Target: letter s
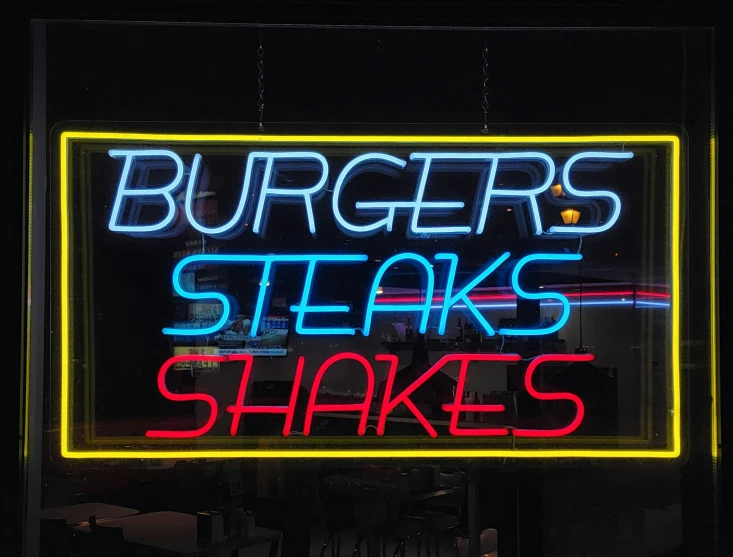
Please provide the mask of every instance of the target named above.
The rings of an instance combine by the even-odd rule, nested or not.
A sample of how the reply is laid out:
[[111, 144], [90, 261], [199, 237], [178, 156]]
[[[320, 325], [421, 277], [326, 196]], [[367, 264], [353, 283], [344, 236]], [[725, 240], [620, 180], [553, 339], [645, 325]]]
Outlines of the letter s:
[[183, 298], [194, 300], [206, 300], [217, 299], [223, 306], [220, 319], [214, 324], [208, 327], [194, 328], [165, 328], [161, 331], [166, 335], [178, 336], [199, 336], [211, 334], [220, 330], [225, 324], [229, 318], [231, 310], [231, 304], [226, 295], [216, 292], [189, 292], [183, 289], [180, 282], [181, 274], [184, 267], [192, 263], [203, 261], [213, 262], [215, 256], [200, 254], [187, 257], [181, 260], [174, 269], [172, 276], [173, 287], [176, 293]]
[[208, 394], [200, 393], [176, 394], [168, 390], [165, 381], [166, 373], [175, 363], [182, 362], [206, 361], [211, 362], [223, 362], [228, 359], [224, 356], [202, 355], [184, 355], [172, 357], [165, 361], [159, 371], [157, 379], [158, 389], [167, 400], [184, 402], [197, 401], [208, 403], [210, 410], [210, 416], [206, 423], [201, 428], [194, 430], [173, 431], [169, 430], [147, 430], [145, 436], [151, 438], [174, 438], [179, 439], [200, 437], [209, 431], [213, 426], [217, 418], [218, 406], [214, 397]]
[[570, 157], [563, 167], [563, 187], [567, 193], [574, 197], [581, 198], [603, 198], [607, 200], [612, 208], [611, 214], [602, 225], [594, 226], [553, 226], [549, 229], [549, 233], [594, 234], [608, 230], [615, 224], [619, 217], [621, 210], [621, 201], [617, 194], [607, 190], [588, 191], [578, 190], [573, 186], [570, 180], [570, 171], [575, 163], [584, 159], [607, 160], [630, 159], [635, 155], [631, 152], [583, 152]]
[[556, 323], [548, 327], [542, 328], [527, 328], [523, 329], [509, 328], [505, 328], [498, 331], [500, 335], [513, 336], [541, 336], [550, 334], [555, 332], [562, 328], [568, 320], [570, 311], [570, 306], [566, 297], [559, 293], [546, 291], [539, 293], [531, 293], [524, 290], [519, 283], [519, 276], [520, 272], [526, 264], [535, 261], [577, 261], [582, 259], [582, 254], [566, 254], [539, 253], [526, 256], [519, 260], [513, 270], [511, 277], [512, 286], [517, 296], [525, 299], [532, 300], [554, 299], [560, 302], [563, 307], [562, 314]]
[[514, 435], [520, 437], [561, 437], [570, 434], [580, 426], [584, 416], [584, 405], [582, 401], [577, 395], [570, 393], [545, 393], [537, 391], [532, 384], [533, 373], [539, 365], [547, 361], [562, 362], [586, 362], [594, 360], [594, 355], [590, 354], [546, 354], [534, 358], [529, 365], [525, 373], [525, 388], [533, 398], [543, 401], [554, 401], [565, 400], [573, 402], [577, 409], [575, 418], [567, 426], [556, 429], [543, 430], [531, 429], [514, 429]]

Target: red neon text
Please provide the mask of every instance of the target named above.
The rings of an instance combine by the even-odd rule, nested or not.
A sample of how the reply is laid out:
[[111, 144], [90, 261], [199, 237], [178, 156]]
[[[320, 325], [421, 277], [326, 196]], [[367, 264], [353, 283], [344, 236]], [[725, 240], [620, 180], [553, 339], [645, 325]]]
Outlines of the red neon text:
[[[241, 416], [243, 414], [285, 414], [286, 418], [283, 430], [283, 435], [288, 436], [291, 430], [297, 399], [297, 395], [300, 386], [304, 364], [304, 358], [300, 357], [297, 363], [293, 387], [288, 406], [245, 406], [244, 403], [250, 376], [253, 358], [251, 355], [245, 355], [240, 358], [245, 360], [245, 365], [242, 375], [235, 405], [227, 406], [226, 411], [233, 414], [230, 429], [230, 435], [235, 436], [238, 430]], [[239, 359], [239, 356], [230, 356], [230, 359]]]
[[483, 405], [463, 404], [463, 397], [469, 361], [496, 361], [515, 362], [521, 359], [518, 354], [475, 354], [470, 358], [462, 358], [463, 355], [454, 355], [443, 357], [439, 363], [447, 359], [454, 360], [458, 359], [462, 362], [457, 383], [454, 404], [443, 404], [443, 409], [451, 414], [449, 429], [451, 435], [458, 436], [500, 436], [509, 434], [508, 428], [459, 429], [458, 425], [460, 412], [501, 412], [505, 409], [503, 405]]
[[182, 355], [172, 357], [165, 362], [159, 370], [157, 378], [158, 389], [165, 398], [169, 400], [182, 402], [185, 401], [197, 401], [206, 402], [210, 408], [210, 415], [205, 425], [196, 430], [180, 431], [150, 430], [146, 432], [146, 436], [152, 438], [195, 438], [203, 435], [209, 431], [213, 426], [217, 418], [218, 410], [218, 406], [217, 402], [213, 396], [201, 393], [179, 394], [173, 393], [168, 390], [166, 384], [165, 379], [167, 371], [177, 363], [182, 362], [207, 361], [208, 362], [222, 362], [227, 361], [227, 357], [222, 356], [204, 355]]
[[[518, 362], [522, 358], [516, 354], [450, 354], [443, 357], [399, 393], [393, 393], [399, 358], [393, 355], [378, 355], [373, 359], [378, 363], [387, 363], [388, 367], [384, 393], [377, 418], [377, 435], [385, 435], [388, 416], [403, 403], [430, 437], [437, 438], [438, 432], [410, 398], [413, 393], [450, 362], [460, 362], [454, 402], [441, 406], [450, 416], [448, 432], [453, 436], [504, 436], [510, 434], [521, 437], [560, 437], [570, 434], [580, 426], [584, 416], [584, 404], [577, 395], [565, 392], [539, 392], [532, 385], [533, 375], [538, 366], [546, 362], [577, 362], [594, 360], [592, 354], [549, 354], [536, 357], [530, 361], [524, 376], [525, 389], [530, 396], [539, 401], [571, 401], [576, 407], [575, 417], [568, 425], [554, 429], [511, 429], [507, 427], [459, 428], [459, 416], [465, 412], [501, 413], [506, 409], [500, 404], [465, 404], [462, 399], [471, 362]], [[229, 431], [231, 436], [237, 435], [243, 414], [282, 414], [286, 417], [282, 432], [287, 437], [291, 433], [306, 360], [303, 356], [298, 358], [288, 406], [245, 404], [254, 360], [251, 355], [216, 356], [212, 355], [183, 355], [170, 358], [160, 368], [157, 381], [160, 392], [168, 400], [180, 402], [198, 401], [207, 403], [211, 411], [207, 422], [199, 429], [178, 431], [150, 430], [146, 432], [146, 437], [179, 439], [200, 437], [210, 431], [218, 418], [218, 403], [213, 396], [203, 393], [176, 394], [167, 389], [165, 380], [167, 371], [178, 362], [243, 362], [239, 387], [234, 404], [226, 406], [226, 411], [232, 415]], [[371, 362], [363, 356], [352, 352], [342, 352], [328, 358], [318, 369], [311, 386], [306, 409], [303, 434], [307, 437], [311, 433], [314, 414], [328, 412], [360, 412], [357, 435], [364, 435], [370, 415], [375, 385], [375, 373]], [[366, 389], [363, 401], [355, 403], [326, 404], [317, 402], [318, 391], [326, 373], [333, 365], [346, 360], [358, 362], [366, 375]]]
[[536, 357], [530, 363], [525, 373], [525, 388], [530, 395], [538, 400], [549, 401], [570, 400], [576, 405], [576, 416], [566, 427], [550, 430], [526, 429], [516, 429], [513, 435], [523, 437], [560, 437], [570, 434], [580, 426], [584, 416], [584, 404], [579, 397], [571, 393], [543, 393], [536, 390], [532, 384], [532, 379], [534, 372], [541, 363], [548, 362], [586, 362], [594, 360], [594, 354], [549, 354]]
[[[358, 428], [358, 435], [361, 436], [365, 434], [374, 388], [374, 371], [368, 360], [357, 353], [344, 352], [333, 356], [326, 360], [317, 373], [312, 385], [306, 412], [304, 428], [303, 432], [306, 436], [310, 434], [313, 415], [316, 411], [323, 412], [360, 411], [361, 415]], [[356, 404], [317, 404], [316, 399], [323, 375], [334, 363], [348, 359], [357, 361], [364, 367], [367, 377], [367, 387], [364, 401]]]

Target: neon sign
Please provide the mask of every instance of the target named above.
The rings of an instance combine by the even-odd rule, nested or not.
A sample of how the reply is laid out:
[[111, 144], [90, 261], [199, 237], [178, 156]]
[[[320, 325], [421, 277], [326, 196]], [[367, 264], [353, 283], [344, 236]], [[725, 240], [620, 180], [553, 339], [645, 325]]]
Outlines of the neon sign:
[[[581, 161], [606, 162], [633, 159], [633, 152], [597, 151], [575, 153], [562, 166], [563, 185], [567, 193], [581, 201], [604, 200], [611, 209], [603, 225], [573, 227], [552, 226], [545, 232], [537, 198], [550, 189], [556, 173], [556, 164], [550, 156], [543, 152], [524, 151], [520, 152], [448, 153], [410, 153], [409, 159], [421, 165], [413, 199], [397, 201], [385, 200], [357, 201], [355, 209], [368, 213], [381, 212], [384, 217], [368, 225], [356, 225], [348, 221], [340, 209], [340, 197], [349, 181], [361, 173], [376, 172], [392, 176], [407, 166], [407, 161], [385, 153], [365, 153], [348, 162], [335, 179], [331, 202], [332, 216], [345, 234], [371, 235], [380, 231], [391, 232], [398, 212], [409, 213], [409, 235], [450, 235], [483, 234], [492, 201], [496, 204], [509, 201], [513, 204], [527, 204], [531, 218], [533, 234], [596, 234], [610, 229], [617, 221], [621, 212], [621, 201], [616, 193], [606, 190], [588, 191], [575, 188], [570, 181], [570, 172], [582, 169]], [[305, 210], [307, 228], [312, 235], [317, 233], [314, 203], [325, 194], [329, 181], [329, 163], [321, 153], [309, 151], [275, 152], [252, 151], [247, 155], [241, 194], [232, 218], [225, 224], [209, 228], [196, 221], [193, 206], [203, 156], [197, 152], [193, 157], [186, 187], [184, 209], [189, 224], [203, 234], [231, 237], [242, 232], [250, 191], [257, 189], [257, 200], [251, 229], [253, 233], [265, 235], [270, 207], [277, 203], [301, 203]], [[150, 236], [167, 234], [174, 219], [176, 204], [172, 194], [183, 184], [184, 165], [181, 157], [172, 150], [146, 149], [128, 150], [110, 149], [109, 155], [114, 158], [125, 158], [109, 220], [109, 229], [114, 232]], [[468, 170], [485, 170], [486, 179], [477, 184], [477, 205], [472, 225], [427, 227], [420, 225], [420, 214], [444, 215], [466, 206], [463, 201], [425, 201], [425, 195], [430, 174], [446, 166], [459, 167], [465, 162]], [[166, 215], [156, 223], [120, 223], [123, 203], [140, 198], [147, 200], [156, 197], [167, 207]], [[176, 172], [175, 177], [165, 186], [151, 187], [147, 184], [131, 185], [134, 168], [150, 160], [167, 161]], [[281, 166], [303, 170], [316, 167], [319, 177], [315, 184], [294, 188], [278, 187], [276, 177]], [[535, 179], [540, 176], [541, 183], [528, 188], [509, 189], [496, 187], [497, 171], [503, 166], [530, 174]], [[254, 185], [255, 167], [265, 164], [260, 183]], [[530, 163], [542, 163], [545, 174], [540, 174]]]
[[[438, 433], [410, 398], [417, 389], [450, 362], [459, 362], [460, 370], [454, 403], [442, 405], [450, 415], [450, 436], [509, 436], [510, 430], [506, 428], [459, 428], [459, 415], [463, 412], [504, 412], [505, 406], [497, 404], [466, 404], [462, 399], [470, 362], [516, 362], [522, 359], [518, 354], [452, 354], [443, 357], [398, 394], [393, 392], [399, 358], [393, 355], [377, 355], [376, 363], [385, 362], [389, 368], [386, 389], [378, 416], [377, 436], [385, 435], [387, 417], [399, 404], [404, 404], [430, 437], [437, 438]], [[242, 362], [241, 380], [235, 403], [226, 407], [226, 412], [232, 415], [229, 435], [237, 436], [242, 414], [285, 414], [285, 419], [282, 434], [286, 437], [291, 434], [296, 407], [298, 391], [301, 385], [305, 360], [302, 356], [297, 362], [288, 406], [257, 406], [245, 404], [254, 358], [250, 355], [217, 356], [205, 355], [184, 355], [171, 357], [160, 368], [157, 381], [160, 391], [167, 399], [178, 402], [201, 401], [209, 407], [208, 419], [203, 426], [195, 430], [181, 431], [147, 430], [146, 436], [152, 438], [184, 439], [201, 437], [211, 430], [220, 415], [217, 400], [209, 394], [199, 393], [186, 395], [173, 393], [166, 386], [167, 372], [180, 362]], [[375, 380], [374, 368], [369, 360], [357, 353], [343, 352], [330, 357], [319, 367], [310, 390], [302, 435], [311, 435], [313, 417], [316, 412], [360, 412], [357, 435], [364, 436], [369, 419]], [[533, 372], [544, 362], [567, 362], [592, 361], [595, 357], [590, 354], [547, 354], [533, 359], [525, 374], [525, 386], [536, 400], [557, 401], [568, 400], [576, 406], [575, 416], [569, 424], [553, 429], [513, 429], [512, 434], [519, 437], [560, 437], [573, 433], [583, 420], [584, 405], [581, 399], [572, 393], [544, 393], [535, 389], [532, 382]], [[334, 364], [344, 360], [353, 360], [361, 365], [367, 378], [367, 388], [362, 402], [344, 404], [318, 404], [316, 399], [323, 376]]]
[[[163, 333], [167, 335], [196, 336], [207, 335], [219, 331], [230, 319], [232, 312], [231, 304], [226, 295], [215, 292], [198, 293], [185, 290], [180, 283], [183, 269], [194, 264], [261, 264], [263, 268], [250, 335], [257, 336], [273, 273], [273, 267], [285, 264], [307, 264], [308, 268], [300, 304], [291, 306], [291, 311], [297, 315], [296, 330], [301, 335], [355, 335], [355, 328], [309, 328], [304, 326], [305, 315], [309, 313], [346, 313], [352, 309], [348, 306], [309, 305], [310, 294], [316, 269], [319, 263], [355, 263], [367, 261], [368, 257], [364, 254], [337, 255], [319, 254], [300, 255], [285, 254], [281, 255], [195, 255], [184, 258], [176, 266], [173, 273], [173, 287], [179, 296], [193, 300], [216, 300], [224, 307], [218, 320], [212, 325], [193, 328], [164, 328]], [[420, 314], [418, 332], [426, 333], [435, 287], [435, 278], [432, 264], [424, 256], [412, 253], [401, 253], [390, 258], [382, 264], [376, 274], [369, 292], [362, 331], [366, 337], [370, 334], [373, 316], [377, 312], [416, 312]], [[493, 336], [496, 332], [479, 311], [468, 295], [471, 291], [511, 256], [507, 251], [482, 270], [458, 291], [453, 289], [458, 263], [458, 255], [449, 253], [439, 253], [433, 258], [437, 262], [448, 261], [448, 270], [445, 288], [446, 295], [441, 310], [439, 333], [444, 334], [448, 313], [460, 300], [488, 335]], [[550, 334], [562, 328], [569, 318], [570, 304], [564, 295], [554, 292], [529, 293], [520, 286], [520, 272], [527, 264], [538, 261], [558, 262], [563, 261], [578, 261], [583, 257], [578, 254], [562, 254], [540, 253], [526, 256], [519, 260], [513, 268], [511, 283], [517, 296], [529, 300], [549, 299], [558, 301], [563, 309], [559, 320], [551, 327], [521, 329], [499, 329], [498, 334], [510, 336], [541, 336]], [[382, 278], [395, 263], [409, 261], [425, 275], [424, 285], [425, 299], [418, 303], [377, 303], [377, 294]]]
[[[356, 209], [387, 213], [379, 220], [361, 227], [348, 222], [340, 210], [340, 196], [348, 181], [367, 171], [393, 175], [406, 167], [408, 161], [383, 153], [367, 153], [356, 156], [345, 165], [335, 180], [331, 203], [333, 216], [343, 233], [360, 235], [375, 234], [381, 229], [391, 233], [398, 210], [409, 212], [408, 236], [483, 234], [492, 201], [513, 200], [528, 207], [535, 235], [545, 234], [537, 198], [548, 190], [554, 179], [557, 163], [546, 153], [532, 151], [467, 153], [451, 152], [412, 152], [408, 159], [420, 164], [413, 200], [399, 201], [376, 200], [356, 202]], [[198, 152], [193, 156], [186, 191], [184, 207], [188, 224], [203, 234], [231, 236], [244, 229], [242, 221], [254, 186], [255, 166], [264, 164], [251, 230], [254, 234], [265, 235], [270, 207], [278, 202], [303, 204], [310, 234], [317, 232], [314, 204], [329, 184], [329, 164], [325, 156], [315, 151], [252, 151], [247, 155], [241, 194], [232, 218], [225, 224], [215, 227], [202, 226], [194, 217], [193, 202], [203, 157]], [[109, 156], [124, 159], [108, 227], [114, 232], [143, 235], [168, 234], [177, 209], [172, 193], [182, 184], [184, 171], [181, 157], [172, 150], [146, 149], [109, 149]], [[179, 296], [194, 300], [217, 300], [224, 306], [220, 319], [209, 326], [187, 329], [169, 327], [162, 329], [165, 335], [203, 336], [219, 331], [230, 319], [231, 307], [226, 295], [217, 292], [201, 293], [186, 291], [180, 283], [182, 269], [195, 264], [237, 263], [262, 264], [262, 275], [250, 335], [258, 334], [274, 266], [305, 262], [308, 266], [301, 303], [290, 308], [297, 315], [296, 330], [301, 335], [354, 335], [355, 328], [310, 328], [303, 325], [307, 313], [348, 313], [349, 306], [308, 306], [315, 269], [319, 264], [363, 262], [369, 260], [367, 254], [323, 255], [267, 255], [229, 254], [207, 256], [189, 256], [179, 262], [173, 273], [173, 288]], [[461, 163], [468, 163], [469, 169], [480, 169], [485, 180], [478, 183], [474, 226], [420, 226], [420, 213], [444, 214], [465, 207], [462, 201], [425, 201], [428, 178], [441, 165], [451, 164], [460, 172]], [[568, 193], [579, 200], [604, 199], [611, 209], [603, 225], [577, 227], [553, 226], [546, 233], [596, 234], [610, 229], [619, 218], [622, 202], [617, 194], [608, 190], [588, 191], [574, 188], [570, 180], [570, 171], [582, 161], [624, 161], [633, 157], [633, 152], [585, 151], [570, 156], [562, 168], [563, 182]], [[419, 268], [423, 275], [426, 298], [431, 299], [436, 286], [432, 264], [421, 254], [403, 253], [389, 258], [378, 270], [370, 289], [362, 332], [368, 337], [374, 312], [418, 312], [420, 316], [418, 332], [426, 333], [431, 303], [375, 305], [379, 282], [394, 263], [407, 262]], [[448, 263], [445, 302], [441, 313], [439, 331], [444, 334], [448, 310], [459, 301], [463, 302], [488, 336], [497, 333], [468, 298], [467, 294], [511, 256], [506, 251], [455, 294], [453, 288], [458, 262], [457, 254], [437, 253], [434, 260]], [[557, 300], [564, 308], [560, 317], [552, 327], [501, 329], [498, 334], [513, 336], [543, 336], [559, 330], [568, 321], [570, 305], [561, 293], [528, 293], [519, 285], [519, 272], [528, 262], [578, 261], [582, 255], [540, 253], [526, 256], [517, 263], [512, 274], [512, 286], [517, 295], [529, 300], [547, 298]], [[154, 224], [119, 223], [124, 201], [157, 197], [168, 207], [165, 216]], [[176, 175], [167, 185], [155, 187], [144, 184], [130, 187], [135, 166], [153, 159], [168, 160]], [[503, 165], [538, 175], [539, 184], [529, 188], [504, 189], [496, 187], [497, 171]], [[315, 184], [294, 188], [276, 185], [277, 168], [315, 169], [319, 177]], [[529, 162], [540, 162], [544, 169], [544, 175], [531, 166], [521, 166]]]
[[[674, 458], [680, 452], [678, 308], [679, 249], [673, 238], [678, 224], [679, 142], [675, 136], [421, 137], [358, 136], [242, 136], [66, 132], [61, 135], [61, 454], [70, 458], [152, 458], [173, 456], [306, 457], [491, 457], [631, 457]], [[298, 340], [334, 343], [332, 353], [321, 359], [301, 353], [285, 359], [292, 382], [288, 404], [250, 404], [254, 374], [263, 373], [264, 362], [251, 354], [203, 351], [171, 357], [158, 368], [156, 387], [162, 400], [209, 409], [195, 427], [164, 428], [151, 424], [130, 449], [78, 449], [71, 432], [72, 367], [69, 319], [72, 298], [69, 270], [70, 205], [70, 172], [74, 145], [92, 145], [114, 177], [104, 214], [92, 214], [122, 246], [141, 246], [186, 235], [200, 238], [201, 252], [184, 254], [169, 268], [171, 299], [207, 306], [207, 314], [185, 322], [171, 317], [159, 330], [162, 337], [196, 348], [198, 340], [222, 334], [241, 314], [241, 304], [249, 306], [245, 330], [229, 336], [257, 340], [268, 330], [279, 280], [298, 276], [298, 289], [285, 306]], [[578, 304], [601, 307], [628, 306], [671, 312], [671, 434], [664, 449], [583, 447], [580, 437], [563, 446], [563, 439], [576, 433], [585, 420], [588, 402], [574, 392], [543, 389], [535, 378], [544, 364], [595, 361], [594, 353], [562, 353], [448, 352], [405, 384], [396, 380], [402, 362], [396, 354], [353, 351], [339, 347], [339, 338], [374, 339], [386, 318], [413, 320], [415, 333], [446, 335], [457, 311], [484, 337], [517, 343], [552, 337], [566, 328]], [[609, 289], [583, 294], [534, 282], [536, 273], [575, 268], [585, 255], [566, 246], [584, 237], [611, 233], [622, 223], [627, 200], [614, 178], [651, 146], [669, 152], [672, 244], [669, 292]], [[505, 426], [500, 418], [508, 409], [501, 403], [470, 403], [462, 398], [470, 375], [479, 374], [482, 365], [521, 366], [524, 392], [544, 408], [559, 405], [574, 409], [568, 420], [553, 427]], [[226, 421], [229, 439], [240, 440], [243, 426], [252, 415], [282, 416], [282, 437], [290, 443], [265, 455], [254, 449], [230, 449], [226, 438], [215, 432]], [[204, 389], [191, 392], [170, 389], [170, 378], [194, 368], [204, 370], [238, 369], [239, 385], [230, 398]], [[414, 394], [451, 365], [458, 368], [454, 399], [439, 406], [449, 419], [442, 430], [414, 400]], [[217, 202], [225, 218], [213, 221], [201, 213], [199, 199], [209, 191], [209, 163], [224, 152], [239, 174], [226, 188], [235, 194]], [[354, 415], [353, 444], [338, 450], [318, 445], [317, 419], [330, 414]], [[361, 400], [326, 402], [318, 395], [336, 366], [348, 365], [357, 382], [365, 384]], [[364, 282], [363, 297], [348, 302], [323, 293], [317, 285], [345, 269], [353, 269]], [[420, 449], [389, 446], [391, 416], [399, 409], [419, 426]], [[554, 319], [508, 326], [492, 310], [514, 309], [519, 303], [554, 309]], [[201, 269], [215, 268], [230, 276], [254, 277], [245, 297], [216, 282], [203, 287], [191, 278]], [[298, 249], [275, 243], [284, 224], [272, 215], [287, 204], [298, 217], [287, 225], [313, 241]], [[583, 208], [583, 219], [575, 224], [561, 223], [549, 216], [557, 202], [549, 188], [560, 183], [565, 202]], [[522, 244], [506, 246], [492, 228], [502, 212], [512, 212]], [[378, 261], [367, 247], [378, 236], [398, 243], [389, 255]], [[319, 248], [322, 238], [335, 232], [344, 238], [344, 249]], [[461, 420], [468, 412], [491, 416], [484, 427], [468, 426]], [[452, 178], [464, 185], [460, 196], [439, 185]], [[405, 293], [384, 293], [394, 281], [398, 268]], [[480, 251], [470, 252], [450, 246], [470, 241], [480, 241]], [[459, 438], [486, 440], [487, 447], [451, 444]], [[217, 439], [215, 449], [192, 448], [191, 441]], [[368, 443], [367, 427], [372, 423], [379, 443]], [[302, 436], [291, 437], [302, 409]], [[219, 188], [235, 174], [213, 177]], [[486, 283], [495, 283], [499, 293], [485, 295]], [[501, 443], [504, 438], [514, 439], [511, 449]], [[385, 379], [377, 397], [377, 381]], [[364, 187], [373, 182], [383, 189]]]

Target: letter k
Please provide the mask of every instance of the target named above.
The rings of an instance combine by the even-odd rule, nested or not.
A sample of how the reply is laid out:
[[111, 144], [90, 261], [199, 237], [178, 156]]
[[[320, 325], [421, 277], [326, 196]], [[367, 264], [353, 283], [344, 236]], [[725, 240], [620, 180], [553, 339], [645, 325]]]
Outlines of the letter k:
[[510, 257], [510, 252], [505, 252], [461, 288], [457, 293], [453, 294], [453, 289], [458, 262], [458, 255], [451, 253], [442, 253], [436, 254], [435, 258], [437, 261], [444, 260], [449, 261], [448, 277], [446, 281], [445, 291], [438, 330], [439, 335], [445, 335], [448, 313], [455, 304], [462, 301], [475, 318], [485, 330], [487, 335], [493, 336], [495, 331], [482, 315], [470, 299], [468, 295], [470, 291], [481, 283], [485, 279], [505, 261]]

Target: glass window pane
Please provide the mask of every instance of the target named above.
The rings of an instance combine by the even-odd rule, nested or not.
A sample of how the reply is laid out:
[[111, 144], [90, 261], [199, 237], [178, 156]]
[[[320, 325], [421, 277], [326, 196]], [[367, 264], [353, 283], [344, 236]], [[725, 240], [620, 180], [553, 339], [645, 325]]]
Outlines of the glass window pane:
[[33, 107], [42, 118], [48, 176], [47, 268], [33, 267], [47, 280], [41, 501], [41, 549], [66, 543], [79, 553], [125, 547], [134, 555], [152, 551], [237, 551], [246, 556], [279, 544], [283, 555], [318, 555], [325, 542], [348, 553], [363, 542], [363, 551], [439, 545], [444, 554], [468, 555], [478, 540], [482, 553], [566, 555], [673, 555], [693, 533], [712, 528], [689, 518], [692, 507], [711, 518], [714, 443], [710, 407], [713, 286], [711, 248], [710, 35], [706, 30], [539, 29], [470, 31], [73, 23], [43, 23], [45, 84]]

